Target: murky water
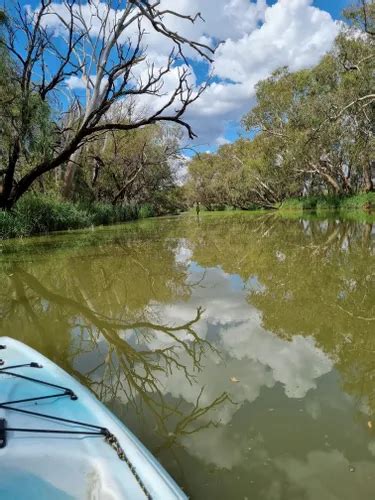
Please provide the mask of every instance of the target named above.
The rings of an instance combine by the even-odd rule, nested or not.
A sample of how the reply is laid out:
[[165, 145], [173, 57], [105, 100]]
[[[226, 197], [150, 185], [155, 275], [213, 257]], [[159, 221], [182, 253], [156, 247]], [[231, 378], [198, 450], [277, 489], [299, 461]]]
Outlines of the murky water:
[[15, 337], [41, 351], [89, 387], [107, 405], [137, 434], [193, 499], [346, 500], [375, 499], [375, 224], [341, 220], [335, 217], [286, 220], [273, 215], [217, 214], [200, 218], [191, 217], [151, 220], [110, 228], [2, 243], [0, 261], [0, 333]]

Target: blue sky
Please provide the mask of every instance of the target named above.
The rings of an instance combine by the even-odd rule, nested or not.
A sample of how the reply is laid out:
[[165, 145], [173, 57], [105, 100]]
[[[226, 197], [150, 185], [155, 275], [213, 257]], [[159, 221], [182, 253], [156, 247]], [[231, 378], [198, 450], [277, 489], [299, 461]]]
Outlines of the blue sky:
[[351, 2], [347, 0], [315, 0], [314, 5], [321, 9], [328, 11], [335, 19], [340, 19], [342, 10], [352, 3], [353, 2]]
[[[192, 113], [192, 119], [199, 136], [195, 143], [198, 151], [215, 150], [219, 145], [235, 140], [239, 134], [245, 134], [240, 125], [240, 119], [251, 107], [254, 102], [254, 86], [259, 80], [267, 77], [278, 66], [287, 65], [296, 70], [316, 64], [323, 54], [331, 48], [338, 29], [336, 21], [341, 19], [342, 10], [351, 3], [347, 0], [288, 0], [267, 1], [267, 6], [273, 8], [265, 11], [265, 16], [260, 15], [260, 21], [255, 29], [250, 24], [244, 25], [242, 30], [229, 36], [223, 47], [219, 49], [214, 66], [215, 81], [220, 88], [216, 88], [217, 99], [230, 101], [232, 96], [233, 105], [222, 111], [213, 112], [212, 120], [199, 111]], [[205, 76], [204, 67], [192, 64], [199, 80]], [[204, 95], [201, 104], [212, 103], [213, 108], [217, 105], [212, 97]], [[285, 38], [283, 48], [274, 50], [275, 41]], [[252, 49], [257, 51], [254, 64], [248, 63], [254, 56]], [[224, 78], [234, 79], [230, 84], [224, 85]], [[243, 2], [238, 2], [244, 8]], [[231, 4], [229, 0], [225, 4]], [[311, 45], [311, 51], [307, 48]]]
[[[342, 10], [350, 3], [346, 0], [162, 0], [162, 7], [173, 8], [184, 14], [201, 13], [205, 21], [192, 24], [177, 18], [171, 21], [171, 28], [189, 38], [212, 43], [218, 40], [222, 41], [215, 55], [215, 60], [211, 66], [199, 60], [194, 54], [190, 54], [191, 70], [191, 81], [199, 84], [204, 80], [209, 72], [213, 75], [212, 83], [200, 98], [189, 108], [185, 117], [198, 135], [197, 139], [188, 144], [201, 151], [212, 151], [222, 144], [235, 140], [241, 132], [240, 123], [241, 118], [255, 103], [255, 84], [268, 76], [280, 66], [289, 66], [292, 71], [314, 65], [331, 48], [338, 31], [338, 22]], [[150, 31], [147, 37], [149, 59], [161, 65], [166, 61], [170, 48], [169, 41]], [[71, 91], [82, 94], [82, 80], [75, 78], [66, 82]], [[176, 81], [172, 75], [165, 79], [165, 93], [172, 92]], [[161, 104], [145, 98], [140, 104], [152, 108]], [[37, 0], [25, 0], [23, 5], [30, 4], [32, 9], [39, 5]], [[87, 8], [88, 16], [90, 7], [82, 0], [81, 4]], [[55, 0], [55, 5], [59, 8], [60, 0]], [[92, 0], [93, 3], [105, 0]]]

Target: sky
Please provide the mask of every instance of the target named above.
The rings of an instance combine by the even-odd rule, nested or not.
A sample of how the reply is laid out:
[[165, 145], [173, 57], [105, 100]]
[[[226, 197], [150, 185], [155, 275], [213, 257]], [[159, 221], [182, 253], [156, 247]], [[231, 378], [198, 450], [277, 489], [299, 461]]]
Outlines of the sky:
[[[219, 145], [235, 140], [243, 131], [240, 124], [241, 117], [250, 110], [255, 101], [255, 84], [267, 77], [280, 66], [289, 66], [292, 71], [312, 66], [331, 48], [339, 27], [342, 9], [348, 6], [349, 0], [280, 0], [251, 2], [247, 0], [205, 0], [205, 11], [215, 10], [215, 17], [212, 21], [216, 26], [216, 30], [222, 24], [225, 41], [218, 49], [213, 66], [213, 72], [217, 83], [213, 84], [188, 113], [189, 119], [199, 136], [195, 143], [199, 150], [215, 150]], [[207, 15], [207, 22], [211, 25], [211, 18]], [[204, 3], [200, 0], [196, 0], [196, 5]]]
[[[186, 152], [190, 155], [192, 150], [205, 151], [214, 151], [218, 146], [234, 140], [243, 132], [240, 125], [241, 118], [255, 103], [255, 86], [261, 80], [266, 78], [279, 67], [287, 66], [292, 70], [297, 70], [315, 65], [325, 53], [330, 50], [338, 32], [341, 12], [351, 0], [161, 0], [162, 7], [171, 8], [189, 14], [200, 12], [205, 22], [198, 20], [193, 24], [178, 18], [171, 19], [169, 24], [172, 29], [195, 40], [210, 44], [221, 42], [215, 54], [213, 64], [203, 63], [193, 52], [188, 52], [191, 73], [190, 80], [199, 84], [210, 74], [212, 78], [210, 85], [198, 100], [190, 106], [184, 118], [189, 122], [198, 136], [193, 142], [188, 144], [193, 149]], [[171, 48], [168, 40], [152, 32], [152, 28], [147, 36], [149, 59], [163, 66]], [[164, 89], [167, 94], [175, 88], [177, 73], [173, 71], [165, 78]], [[82, 81], [74, 76], [65, 83], [74, 92], [83, 91]], [[150, 97], [145, 97], [142, 102], [143, 106], [152, 108], [156, 102]], [[39, 2], [35, 0], [24, 1], [25, 6], [29, 3], [34, 10]], [[54, 4], [59, 8], [60, 0], [54, 0]], [[101, 0], [90, 0], [99, 4]]]

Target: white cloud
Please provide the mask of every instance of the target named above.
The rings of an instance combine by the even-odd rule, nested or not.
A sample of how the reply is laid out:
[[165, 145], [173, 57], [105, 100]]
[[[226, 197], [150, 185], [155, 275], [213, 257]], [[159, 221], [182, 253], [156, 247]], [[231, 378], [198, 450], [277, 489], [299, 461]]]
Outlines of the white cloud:
[[[300, 492], [300, 497], [309, 500], [320, 498], [329, 500], [333, 499], [348, 500], [355, 498], [373, 498], [374, 494], [373, 490], [374, 486], [373, 481], [369, 479], [374, 477], [375, 470], [375, 466], [372, 461], [355, 458], [353, 463], [347, 458], [341, 450], [335, 450], [327, 451], [315, 450], [308, 453], [305, 459], [300, 460], [295, 458], [283, 456], [275, 460], [278, 469], [286, 474], [289, 482], [293, 486]], [[350, 468], [353, 468], [353, 473], [350, 472]], [[351, 455], [356, 456], [353, 452]]]
[[[213, 84], [197, 103], [195, 103], [189, 114], [198, 125], [197, 131], [210, 142], [218, 137], [229, 120], [239, 120], [243, 114], [249, 110], [254, 102], [255, 92], [254, 87], [261, 80], [267, 77], [280, 66], [289, 66], [293, 71], [314, 65], [331, 47], [338, 30], [338, 25], [328, 13], [312, 6], [312, 0], [279, 0], [276, 4], [267, 8], [264, 13], [264, 22], [260, 27], [246, 31], [239, 37], [237, 32], [234, 37], [230, 35], [218, 49], [213, 66], [213, 74], [225, 81]], [[212, 128], [213, 134], [206, 132]]]
[[216, 144], [219, 146], [224, 145], [230, 143], [230, 141], [223, 136], [219, 136], [216, 140]]
[[[80, 77], [72, 75], [67, 79], [66, 78], [65, 83], [68, 88], [73, 91], [80, 90], [85, 90], [86, 88], [93, 89], [95, 85], [97, 77], [96, 75], [91, 75], [88, 79], [85, 77]], [[100, 91], [103, 91], [108, 82], [108, 77], [104, 76], [102, 79], [100, 87]]]
[[[330, 49], [338, 30], [338, 24], [331, 18], [330, 14], [312, 5], [312, 0], [279, 0], [271, 6], [267, 6], [266, 0], [178, 0], [178, 12], [191, 15], [200, 12], [204, 20], [197, 19], [195, 23], [166, 14], [164, 20], [171, 29], [186, 37], [213, 45], [219, 41], [223, 41], [215, 53], [215, 61], [209, 69], [216, 79], [201, 97], [188, 110], [186, 117], [199, 135], [196, 144], [223, 144], [225, 127], [230, 122], [238, 122], [241, 117], [254, 103], [255, 85], [280, 66], [289, 66], [293, 71], [316, 64], [324, 53]], [[149, 60], [156, 60], [156, 66], [162, 65], [171, 49], [171, 43], [145, 23], [146, 32], [145, 41], [149, 51]], [[84, 4], [80, 6], [82, 18], [89, 24], [91, 35], [100, 35], [100, 23], [93, 13], [96, 9], [102, 13], [105, 4], [97, 0], [93, 1], [95, 8]], [[167, 95], [173, 90], [177, 76], [175, 71], [165, 78], [163, 90]], [[142, 99], [140, 105], [153, 110], [159, 105], [161, 101], [149, 96]], [[176, 9], [176, 0], [161, 0], [160, 9]], [[49, 26], [61, 33], [61, 26], [53, 16], [45, 18]], [[64, 16], [62, 4], [54, 3], [52, 8]], [[124, 36], [133, 38], [135, 34], [135, 27], [130, 27]], [[79, 83], [72, 76], [68, 83], [73, 88], [79, 88]], [[111, 22], [120, 15], [120, 11], [111, 10], [110, 16]], [[193, 62], [192, 81], [196, 80], [194, 71], [199, 72]], [[190, 57], [197, 58], [190, 48], [187, 52]], [[145, 67], [139, 67], [137, 74], [143, 73]]]
[[67, 80], [66, 78], [65, 83], [69, 89], [74, 90], [82, 90], [86, 88], [86, 85], [83, 79], [74, 75], [71, 75]]
[[247, 82], [252, 86], [260, 79], [265, 77], [276, 68], [283, 65], [288, 65], [293, 71], [317, 63], [324, 52], [330, 47], [335, 36], [337, 27], [328, 13], [310, 5], [311, 0], [279, 0], [276, 4], [268, 8], [265, 13], [265, 22], [260, 28], [245, 34], [237, 41], [229, 39], [219, 47], [214, 66], [216, 75], [238, 82]]

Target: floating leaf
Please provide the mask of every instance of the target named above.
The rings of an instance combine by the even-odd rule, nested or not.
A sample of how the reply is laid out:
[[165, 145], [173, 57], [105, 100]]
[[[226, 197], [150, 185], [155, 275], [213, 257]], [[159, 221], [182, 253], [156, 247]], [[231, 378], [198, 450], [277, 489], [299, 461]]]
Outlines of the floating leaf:
[[368, 421], [367, 424], [368, 428], [371, 429], [372, 429], [372, 421]]
[[230, 379], [231, 382], [233, 383], [237, 383], [240, 381], [234, 376], [233, 375]]

